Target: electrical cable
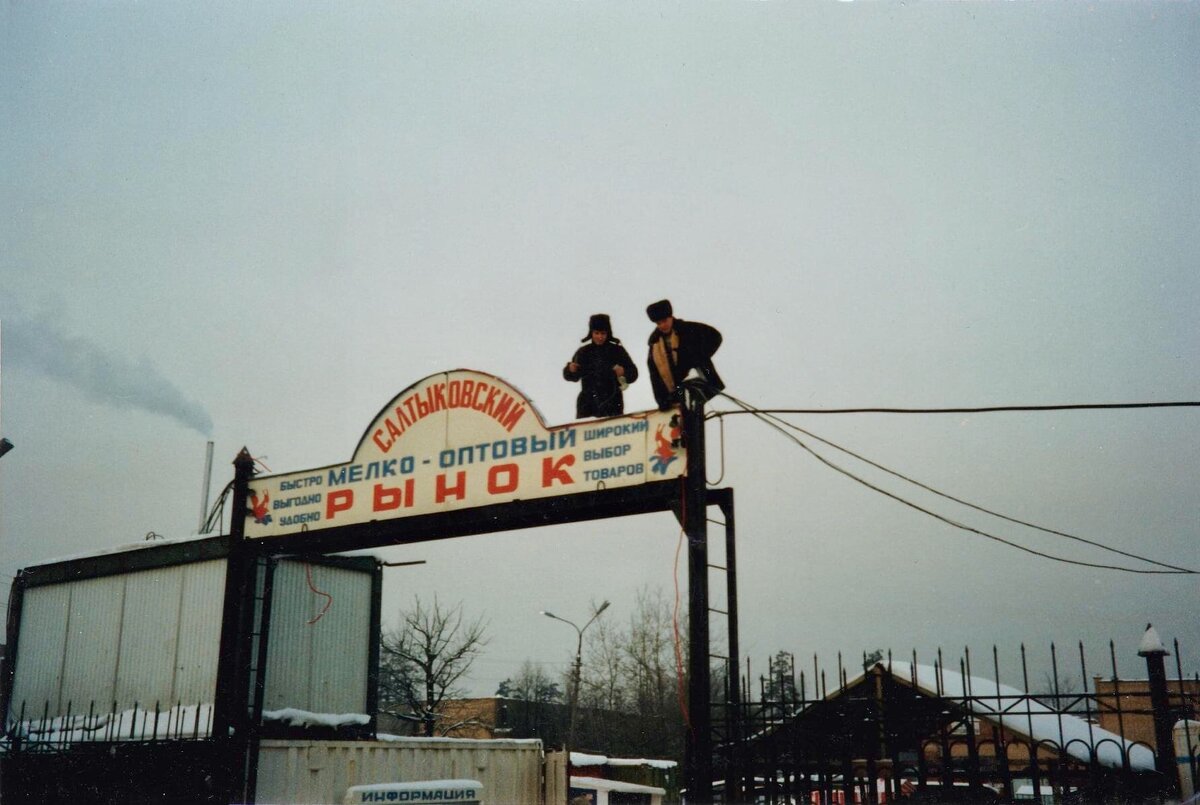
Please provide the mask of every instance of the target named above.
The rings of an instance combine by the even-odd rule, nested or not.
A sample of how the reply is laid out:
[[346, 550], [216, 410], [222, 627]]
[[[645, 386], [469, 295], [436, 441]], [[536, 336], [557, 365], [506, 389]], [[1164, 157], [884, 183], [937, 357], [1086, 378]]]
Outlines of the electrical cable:
[[679, 625], [679, 610], [680, 604], [678, 567], [679, 563], [679, 556], [685, 536], [684, 532], [681, 528], [679, 535], [675, 554], [674, 573], [674, 581], [675, 597], [672, 621], [676, 667], [677, 696], [681, 715], [686, 726], [691, 732], [690, 714], [688, 710], [684, 688], [684, 672], [683, 668], [682, 643]]
[[794, 442], [824, 465], [881, 494], [944, 523], [1036, 556], [1072, 565], [1150, 575], [1169, 575], [1196, 574], [1197, 571], [1182, 569], [1160, 570], [1140, 569], [1074, 560], [1039, 551], [973, 527], [960, 523], [923, 507], [898, 495], [883, 489], [873, 484], [830, 461], [765, 415], [766, 411], [760, 411], [722, 391], [721, 394]]
[[1173, 401], [1169, 402], [1150, 402], [1095, 404], [1006, 405], [975, 407], [923, 408], [899, 407], [871, 407], [828, 409], [809, 409], [793, 408], [757, 409], [741, 411], [712, 411], [707, 414], [706, 418], [719, 417], [746, 413], [791, 414], [848, 414], [871, 413], [912, 414], [945, 414], [1077, 410], [1100, 410], [1179, 407], [1200, 407], [1200, 401]]
[[772, 420], [846, 454], [882, 471], [936, 495], [992, 516], [1050, 534], [1063, 537], [1129, 558], [1188, 574], [1193, 574], [1198, 572], [1179, 566], [1173, 565], [1112, 547], [1096, 541], [1050, 528], [1009, 516], [959, 498], [931, 487], [919, 481], [871, 460], [855, 452], [773, 415], [769, 415]]
[[674, 588], [674, 606], [672, 620], [676, 669], [678, 702], [681, 715], [689, 733], [693, 732], [684, 689], [684, 678], [682, 646], [679, 624], [680, 592], [679, 585], [679, 558], [686, 533], [686, 477], [680, 477], [680, 517], [681, 523], [674, 560], [673, 574]]
[[306, 621], [307, 625], [313, 625], [323, 617], [329, 609], [333, 601], [333, 596], [319, 589], [314, 585], [312, 571], [312, 564], [306, 561], [306, 575], [308, 586], [312, 592], [327, 599], [321, 611], [313, 619]]
[[213, 528], [218, 524], [216, 521], [220, 520], [223, 526], [223, 512], [226, 499], [233, 487], [233, 481], [229, 481], [223, 489], [210, 509], [209, 513], [201, 533], [207, 534], [212, 532]]

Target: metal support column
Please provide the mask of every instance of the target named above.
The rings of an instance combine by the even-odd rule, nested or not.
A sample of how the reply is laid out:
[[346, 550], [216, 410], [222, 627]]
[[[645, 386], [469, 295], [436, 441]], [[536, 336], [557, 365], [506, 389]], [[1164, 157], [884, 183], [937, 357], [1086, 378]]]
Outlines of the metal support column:
[[247, 788], [250, 695], [251, 635], [253, 629], [255, 585], [254, 556], [245, 541], [245, 521], [254, 461], [244, 446], [233, 462], [235, 468], [230, 529], [230, 547], [227, 564], [213, 721], [213, 738], [224, 750], [225, 761], [216, 786], [225, 802], [251, 802], [253, 795]]
[[704, 441], [704, 395], [693, 389], [685, 387], [683, 431], [686, 442], [687, 469], [681, 508], [684, 531], [688, 541], [689, 616], [688, 631], [688, 707], [689, 723], [685, 754], [685, 781], [688, 802], [707, 803], [712, 801], [712, 751], [709, 649], [706, 468]]
[[740, 658], [736, 571], [736, 554], [734, 497], [732, 488], [712, 490], [708, 498], [721, 508], [725, 526], [725, 562], [728, 648], [727, 653], [727, 698], [725, 704], [725, 733], [722, 737], [727, 749], [725, 780], [725, 801], [738, 802], [744, 798], [745, 792], [742, 784], [743, 756], [741, 743], [742, 737], [742, 714]]
[[1169, 653], [1148, 624], [1139, 654], [1146, 662], [1149, 689], [1155, 736], [1155, 767], [1163, 777], [1164, 795], [1171, 798], [1179, 793], [1178, 774], [1172, 732], [1174, 717], [1170, 706], [1165, 667], [1165, 658]]

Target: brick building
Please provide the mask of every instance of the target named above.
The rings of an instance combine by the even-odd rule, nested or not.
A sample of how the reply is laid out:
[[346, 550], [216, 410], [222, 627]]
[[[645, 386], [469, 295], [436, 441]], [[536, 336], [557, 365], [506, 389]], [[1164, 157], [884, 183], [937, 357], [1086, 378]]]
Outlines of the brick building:
[[[1153, 748], [1155, 741], [1155, 734], [1148, 679], [1105, 679], [1096, 675], [1093, 679], [1093, 689], [1098, 712], [1096, 716], [1099, 726], [1106, 730], [1121, 735], [1128, 740], [1144, 743]], [[1184, 718], [1195, 719], [1200, 711], [1200, 679], [1176, 679], [1167, 680], [1168, 701], [1173, 714], [1172, 723]]]

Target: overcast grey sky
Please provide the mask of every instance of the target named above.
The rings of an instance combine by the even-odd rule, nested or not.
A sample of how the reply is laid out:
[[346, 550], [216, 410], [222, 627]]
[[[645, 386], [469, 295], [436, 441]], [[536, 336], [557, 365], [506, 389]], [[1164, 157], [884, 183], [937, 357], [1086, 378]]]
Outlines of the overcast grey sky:
[[[0, 12], [0, 312], [3, 342], [0, 428], [18, 447], [0, 461], [0, 586], [23, 565], [197, 527], [205, 437], [216, 441], [215, 488], [225, 485], [243, 444], [278, 473], [346, 461], [374, 414], [401, 389], [434, 372], [463, 366], [499, 375], [530, 396], [551, 425], [573, 418], [575, 389], [559, 376], [593, 312], [605, 311], [639, 363], [644, 360], [645, 304], [668, 295], [680, 316], [715, 324], [727, 337], [717, 361], [731, 393], [760, 407], [963, 406], [1200, 399], [1200, 141], [1200, 2], [1177, 3], [172, 3], [6, 3]], [[1145, 622], [1183, 643], [1185, 664], [1200, 665], [1197, 577], [1140, 576], [1054, 564], [945, 526], [838, 476], [749, 416], [727, 421], [724, 482], [737, 491], [743, 650], [758, 662], [780, 648], [799, 654], [999, 646], [1003, 654], [1084, 640], [1097, 673], [1111, 637], [1129, 674]], [[1015, 516], [1172, 563], [1200, 567], [1200, 410], [924, 416], [796, 416], [797, 424], [945, 491]], [[472, 682], [484, 694], [528, 658], [564, 668], [573, 635], [537, 610], [586, 618], [589, 600], [612, 599], [611, 618], [627, 618], [639, 586], [670, 591], [678, 527], [667, 514], [387, 550], [391, 560], [428, 559], [424, 567], [389, 571], [384, 613], [433, 592], [491, 617], [493, 641]], [[939, 503], [938, 511], [1031, 546], [1094, 562], [1119, 559]], [[627, 411], [653, 406], [644, 378], [627, 393]]]

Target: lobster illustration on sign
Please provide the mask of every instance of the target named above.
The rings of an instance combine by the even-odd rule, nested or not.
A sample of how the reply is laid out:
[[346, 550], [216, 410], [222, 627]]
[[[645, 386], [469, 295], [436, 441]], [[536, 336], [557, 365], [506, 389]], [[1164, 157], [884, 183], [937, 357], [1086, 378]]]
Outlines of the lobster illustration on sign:
[[678, 458], [678, 448], [680, 444], [681, 431], [678, 413], [670, 418], [668, 436], [663, 436], [664, 426], [660, 424], [656, 429], [655, 438], [657, 446], [651, 458], [651, 468], [652, 472], [665, 475], [668, 468], [672, 462]]
[[270, 497], [268, 492], [264, 492], [261, 501], [255, 493], [251, 492], [250, 498], [251, 502], [252, 513], [256, 524], [265, 525], [271, 523], [272, 517], [268, 512], [268, 506]]

